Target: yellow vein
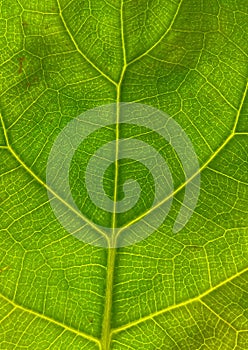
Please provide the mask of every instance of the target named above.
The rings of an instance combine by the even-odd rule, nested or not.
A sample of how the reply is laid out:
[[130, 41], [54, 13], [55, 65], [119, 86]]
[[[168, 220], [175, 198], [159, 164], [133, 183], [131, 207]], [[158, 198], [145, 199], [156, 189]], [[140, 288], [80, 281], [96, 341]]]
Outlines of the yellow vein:
[[119, 169], [118, 163], [119, 155], [119, 143], [120, 133], [119, 129], [120, 119], [120, 113], [121, 91], [121, 87], [126, 69], [126, 52], [125, 45], [124, 30], [123, 11], [123, 7], [124, 5], [122, 0], [120, 10], [121, 32], [122, 45], [123, 55], [123, 63], [124, 63], [119, 82], [118, 83], [116, 87], [117, 88], [117, 92], [116, 101], [117, 99], [116, 108], [116, 140], [115, 161], [115, 174], [114, 195], [113, 220], [112, 223], [113, 233], [116, 226], [116, 209], [118, 194], [118, 179], [119, 173], [118, 175]]
[[[208, 223], [212, 223], [215, 227], [221, 229], [219, 230], [224, 231], [224, 228], [213, 220], [214, 219], [207, 218], [202, 214], [201, 214], [198, 212], [194, 211], [194, 215], [195, 215], [200, 218], [207, 221]], [[190, 211], [192, 211], [192, 208], [191, 208], [181, 201], [179, 199], [175, 198], [173, 199], [182, 206], [186, 208]], [[209, 240], [205, 240], [205, 242], [203, 246], [202, 245], [202, 249], [206, 243], [207, 244], [209, 241]], [[209, 169], [209, 168], [210, 167], [206, 168]], [[171, 237], [170, 238], [171, 240]]]
[[198, 69], [192, 69], [192, 71], [196, 71], [205, 81], [205, 82], [213, 88], [213, 90], [215, 90], [223, 99], [232, 109], [236, 111], [238, 109], [231, 103], [230, 103], [220, 90], [212, 83], [210, 82], [208, 78], [201, 73]]
[[229, 142], [234, 136], [234, 134], [231, 134], [225, 141], [212, 155], [208, 160], [206, 163], [204, 163], [202, 167], [197, 171], [186, 181], [173, 192], [168, 196], [161, 201], [156, 205], [149, 210], [145, 212], [130, 222], [125, 226], [124, 226], [119, 230], [118, 234], [119, 234], [127, 228], [131, 226], [135, 223], [143, 218], [158, 208], [167, 201], [171, 198], [173, 197], [179, 192], [188, 184], [198, 175], [205, 169], [208, 165], [221, 151]]
[[34, 99], [32, 101], [22, 112], [18, 117], [8, 128], [9, 129], [11, 129], [21, 118], [33, 105], [35, 105], [36, 102], [48, 91], [50, 90], [48, 89], [46, 89], [42, 91], [41, 94], [40, 94]]
[[74, 208], [70, 205], [62, 198], [55, 192], [44, 182], [22, 161], [10, 145], [8, 147], [11, 153], [14, 157], [30, 175], [47, 190], [56, 198], [63, 204], [66, 206], [73, 212], [88, 224], [105, 238], [108, 239], [108, 238], [105, 233], [84, 216], [81, 214]]
[[195, 129], [206, 145], [211, 152], [213, 152], [213, 149], [208, 142], [200, 130], [197, 126], [198, 125], [195, 125], [187, 113], [185, 114], [187, 119], [191, 125], [193, 129], [194, 128]]
[[243, 184], [247, 186], [248, 184], [248, 182], [246, 182], [236, 179], [233, 177], [226, 174], [222, 172], [217, 170], [210, 167], [208, 167], [209, 170], [221, 176], [228, 178], [230, 180], [237, 182], [241, 184]]
[[20, 263], [19, 261], [18, 268], [18, 275], [16, 280], [14, 289], [13, 294], [13, 299], [15, 299], [20, 285], [20, 281], [22, 277], [24, 268], [24, 264], [26, 257], [26, 250], [22, 256], [21, 261]]
[[237, 329], [236, 329], [227, 321], [218, 314], [207, 304], [202, 300], [199, 301], [205, 306], [203, 307], [205, 307], [218, 318], [221, 320], [236, 332], [237, 332]]
[[97, 343], [100, 347], [100, 343], [99, 339], [85, 333], [81, 331], [75, 329], [71, 327], [66, 325], [61, 322], [54, 319], [38, 312], [30, 309], [18, 304], [5, 296], [1, 294], [0, 293], [0, 297], [4, 300], [10, 304], [15, 308], [17, 308], [25, 312], [34, 316], [42, 319], [48, 322], [52, 323], [65, 329], [71, 332], [88, 340]]
[[7, 149], [9, 146], [9, 141], [7, 131], [2, 115], [0, 113], [0, 118], [2, 126], [5, 139], [7, 147], [6, 145]]
[[0, 320], [0, 324], [3, 323], [7, 318], [8, 320], [8, 316], [9, 318], [13, 312], [14, 313], [16, 311], [16, 307], [14, 307]]
[[240, 116], [244, 103], [247, 93], [248, 87], [248, 83], [247, 81], [244, 91], [240, 105], [235, 121], [233, 129], [233, 133], [235, 133], [238, 123]]
[[203, 245], [203, 248], [202, 246], [204, 253], [206, 262], [208, 273], [208, 277], [210, 289], [211, 288], [213, 287], [211, 274], [211, 270], [210, 266], [209, 259], [206, 249], [205, 245]]
[[131, 61], [127, 63], [129, 64], [126, 65], [130, 65], [139, 60], [145, 56], [150, 52], [162, 41], [172, 28], [173, 25], [181, 8], [181, 6], [183, 2], [183, 0], [181, 0], [179, 4], [171, 22], [170, 25], [165, 32], [155, 44], [142, 54]]
[[123, 55], [123, 67], [120, 78], [119, 82], [116, 87], [117, 89], [117, 94], [116, 98], [117, 102], [116, 107], [116, 139], [115, 162], [115, 172], [114, 195], [113, 211], [112, 230], [112, 237], [110, 242], [110, 246], [108, 252], [107, 275], [106, 277], [107, 279], [104, 314], [102, 327], [101, 350], [107, 350], [110, 348], [111, 336], [111, 323], [112, 307], [113, 291], [114, 275], [116, 252], [116, 248], [111, 248], [115, 246], [116, 239], [115, 234], [116, 220], [117, 214], [116, 210], [118, 191], [118, 187], [119, 167], [118, 163], [119, 155], [119, 144], [120, 132], [119, 127], [120, 121], [120, 117], [121, 87], [125, 73], [127, 65], [126, 64], [126, 53], [124, 33], [124, 25], [123, 12], [124, 2], [121, 0], [120, 13], [121, 31], [121, 35]]
[[114, 270], [115, 266], [116, 248], [109, 248], [108, 251], [107, 274], [106, 279], [107, 283], [106, 287], [105, 306], [103, 320], [102, 328], [101, 345], [101, 350], [109, 350], [110, 346], [111, 338], [111, 324], [112, 306], [113, 290]]
[[160, 328], [161, 331], [166, 334], [168, 338], [172, 341], [175, 347], [174, 349], [176, 348], [180, 350], [182, 350], [179, 347], [179, 346], [170, 334], [165, 327], [162, 327], [154, 318], [153, 321], [158, 328]]
[[119, 144], [120, 132], [119, 128], [120, 118], [120, 85], [118, 85], [117, 90], [117, 94], [116, 113], [116, 128], [115, 126], [116, 132], [115, 152], [115, 166], [114, 189], [113, 208], [112, 228], [113, 233], [112, 234], [112, 239], [114, 239], [114, 235], [116, 224], [116, 210], [118, 194], [118, 184], [119, 168], [118, 164], [119, 152]]
[[68, 26], [67, 25], [62, 12], [63, 12], [61, 8], [60, 1], [58, 0], [57, 1], [59, 12], [59, 14], [65, 29], [69, 36], [76, 49], [81, 56], [96, 70], [105, 78], [109, 81], [114, 85], [116, 86], [118, 84], [113, 80], [99, 68], [82, 52], [74, 38]]
[[[121, 27], [121, 38], [122, 42], [123, 58], [124, 66], [125, 68], [127, 63], [126, 58], [126, 48], [125, 43], [124, 26], [124, 15], [123, 17], [124, 11], [124, 3], [125, 2], [121, 1], [120, 17]], [[120, 85], [121, 81], [121, 79], [119, 83]]]
[[62, 330], [60, 334], [57, 336], [55, 337], [57, 338], [53, 339], [55, 340], [49, 343], [49, 348], [48, 346], [47, 350], [52, 349], [54, 349], [54, 344], [56, 344], [61, 337], [65, 334], [66, 330], [64, 330], [66, 329]]
[[242, 49], [243, 48], [239, 46], [234, 42], [236, 41], [231, 40], [230, 37], [229, 37], [222, 32], [219, 33], [226, 39], [240, 51], [244, 56], [248, 57], [247, 53]]
[[199, 319], [196, 319], [198, 318], [194, 316], [196, 316], [194, 310], [191, 311], [188, 304], [187, 306], [186, 304], [185, 309], [186, 309], [188, 314], [190, 315], [192, 319], [195, 324], [195, 326], [198, 330], [199, 334], [201, 334], [203, 340], [205, 337], [205, 335], [201, 326], [200, 324], [199, 326]]
[[212, 288], [209, 289], [205, 291], [205, 292], [198, 296], [179, 303], [180, 304], [174, 305], [168, 306], [168, 307], [161, 310], [155, 312], [147, 316], [145, 316], [135, 321], [130, 322], [130, 323], [112, 330], [112, 335], [120, 332], [121, 331], [125, 330], [144, 322], [152, 319], [167, 312], [169, 312], [181, 307], [187, 306], [191, 303], [196, 302], [201, 302], [201, 299], [205, 297], [209, 294], [214, 291], [237, 278], [248, 271], [248, 267], [247, 267], [236, 274], [232, 276], [221, 282]]

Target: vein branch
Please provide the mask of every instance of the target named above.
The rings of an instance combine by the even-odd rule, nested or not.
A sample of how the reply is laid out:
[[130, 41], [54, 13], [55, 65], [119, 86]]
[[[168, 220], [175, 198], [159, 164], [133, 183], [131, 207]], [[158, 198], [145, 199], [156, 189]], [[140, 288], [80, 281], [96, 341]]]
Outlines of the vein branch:
[[204, 307], [205, 307], [212, 313], [221, 320], [228, 325], [228, 327], [232, 328], [236, 333], [237, 331], [233, 326], [222, 317], [213, 310], [207, 303], [202, 300], [200, 300], [200, 301]]
[[188, 179], [180, 186], [178, 188], [165, 198], [156, 205], [142, 214], [137, 217], [132, 221], [127, 224], [127, 225], [122, 227], [117, 234], [121, 234], [124, 230], [140, 220], [152, 212], [157, 209], [163, 204], [171, 198], [172, 198], [179, 192], [183, 189], [198, 175], [208, 166], [211, 162], [222, 150], [230, 141], [234, 136], [236, 134], [232, 133], [225, 141], [212, 155], [201, 167], [198, 171], [197, 171]]
[[115, 161], [115, 167], [114, 190], [114, 194], [112, 226], [112, 235], [108, 252], [107, 278], [106, 287], [105, 305], [103, 321], [102, 334], [101, 342], [102, 350], [109, 350], [111, 342], [111, 323], [113, 295], [114, 273], [115, 268], [116, 248], [116, 241], [115, 232], [117, 221], [117, 212], [116, 208], [118, 196], [118, 189], [119, 167], [118, 161], [119, 159], [119, 146], [120, 132], [119, 128], [120, 120], [120, 116], [121, 108], [120, 110], [121, 94], [121, 87], [127, 66], [126, 61], [126, 53], [124, 33], [124, 27], [123, 12], [124, 2], [121, 0], [120, 15], [121, 29], [121, 33], [123, 56], [123, 68], [121, 74], [120, 79], [116, 87], [117, 94], [116, 97], [116, 138]]
[[10, 143], [9, 144], [9, 140], [6, 126], [5, 125], [2, 115], [0, 113], [0, 118], [3, 131], [5, 140], [7, 146], [3, 146], [0, 148], [8, 148]]
[[233, 133], [237, 132], [236, 131], [239, 120], [242, 110], [242, 109], [244, 105], [245, 99], [247, 95], [248, 87], [248, 82], [247, 82], [245, 87], [243, 95], [241, 101], [239, 109], [237, 113], [233, 129]]
[[100, 346], [100, 342], [99, 339], [87, 334], [83, 332], [66, 325], [61, 322], [54, 319], [38, 312], [30, 309], [18, 304], [17, 302], [10, 299], [2, 294], [0, 294], [0, 297], [14, 307], [14, 308], [13, 312], [15, 309], [19, 309], [29, 314], [47, 321], [48, 322], [54, 324], [63, 328], [71, 332], [88, 340], [96, 343]]
[[202, 302], [202, 299], [208, 295], [212, 292], [220, 288], [226, 284], [241, 276], [243, 274], [247, 272], [248, 272], [248, 267], [245, 268], [234, 275], [221, 282], [213, 287], [205, 291], [205, 292], [198, 296], [179, 303], [174, 305], [169, 306], [165, 308], [150, 314], [150, 315], [142, 317], [141, 318], [123, 326], [121, 326], [112, 330], [112, 335], [120, 332], [121, 331], [125, 330], [151, 319], [158, 316], [176, 309], [182, 307], [186, 306], [194, 302]]
[[130, 65], [139, 60], [145, 56], [158, 46], [159, 42], [160, 44], [161, 42], [170, 31], [172, 28], [173, 24], [174, 24], [179, 12], [180, 12], [181, 6], [183, 2], [183, 0], [180, 0], [180, 2], [175, 13], [169, 26], [164, 33], [156, 43], [143, 53], [128, 63], [127, 65]]
[[70, 30], [67, 24], [63, 15], [63, 10], [61, 9], [60, 0], [57, 0], [58, 7], [59, 11], [60, 18], [61, 18], [63, 25], [71, 40], [76, 49], [81, 56], [97, 71], [106, 79], [114, 85], [116, 86], [117, 84], [113, 79], [106, 74], [89, 59], [82, 51], [79, 47]]
[[102, 236], [107, 240], [108, 239], [105, 232], [103, 231], [91, 221], [87, 219], [88, 218], [84, 216], [76, 210], [62, 198], [54, 191], [41, 179], [23, 162], [10, 145], [8, 145], [9, 150], [14, 157], [23, 168], [39, 183], [56, 198], [64, 205], [78, 216], [95, 230]]
[[115, 264], [116, 252], [116, 248], [109, 248], [108, 251], [108, 264], [106, 280], [105, 306], [103, 320], [102, 329], [101, 346], [101, 350], [108, 350], [110, 349], [111, 337], [111, 330], [112, 308], [113, 290], [114, 274]]

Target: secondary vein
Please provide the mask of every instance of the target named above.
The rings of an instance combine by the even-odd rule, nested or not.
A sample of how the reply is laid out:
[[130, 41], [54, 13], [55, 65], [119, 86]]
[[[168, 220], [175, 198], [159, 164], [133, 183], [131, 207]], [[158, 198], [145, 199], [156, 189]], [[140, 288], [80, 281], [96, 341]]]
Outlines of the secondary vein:
[[128, 329], [141, 323], [154, 318], [155, 317], [183, 306], [189, 305], [189, 304], [194, 302], [198, 302], [209, 294], [214, 291], [237, 278], [248, 271], [248, 267], [247, 267], [236, 274], [230, 277], [211, 288], [205, 291], [205, 292], [198, 296], [179, 303], [179, 304], [172, 305], [160, 310], [153, 313], [147, 316], [141, 317], [140, 319], [130, 322], [130, 323], [112, 330], [112, 335], [120, 332], [121, 331]]
[[16, 302], [10, 299], [2, 294], [0, 294], [0, 297], [6, 301], [10, 304], [16, 309], [17, 308], [27, 313], [31, 314], [36, 317], [38, 317], [47, 321], [63, 328], [86, 339], [90, 341], [92, 341], [98, 344], [99, 346], [100, 342], [99, 339], [96, 338], [81, 331], [75, 329], [62, 323], [62, 322], [56, 320], [52, 318], [42, 314], [36, 311], [34, 311], [16, 303]]
[[96, 70], [105, 78], [109, 81], [114, 85], [116, 86], [117, 84], [113, 79], [106, 74], [98, 67], [82, 52], [74, 38], [64, 18], [62, 9], [61, 8], [60, 1], [58, 0], [57, 1], [59, 12], [60, 17], [62, 21], [63, 25], [73, 44], [80, 55]]

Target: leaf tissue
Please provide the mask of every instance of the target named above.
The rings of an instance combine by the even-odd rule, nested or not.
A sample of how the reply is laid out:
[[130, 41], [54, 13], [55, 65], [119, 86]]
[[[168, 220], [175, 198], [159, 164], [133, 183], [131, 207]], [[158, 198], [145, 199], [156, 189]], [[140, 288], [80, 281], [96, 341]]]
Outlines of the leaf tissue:
[[0, 5], [0, 62], [1, 66], [0, 137], [0, 349], [75, 350], [168, 350], [175, 349], [248, 350], [248, 159], [247, 146], [248, 124], [248, 11], [247, 0], [119, 0], [46, 0], [1, 0]]

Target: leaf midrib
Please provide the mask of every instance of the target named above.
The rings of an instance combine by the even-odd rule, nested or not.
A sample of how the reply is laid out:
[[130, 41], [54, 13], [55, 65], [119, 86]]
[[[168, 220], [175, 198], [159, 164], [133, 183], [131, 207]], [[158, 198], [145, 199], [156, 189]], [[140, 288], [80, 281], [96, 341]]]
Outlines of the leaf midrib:
[[[172, 305], [163, 309], [153, 313], [147, 316], [145, 316], [137, 320], [111, 330], [111, 336], [125, 330], [142, 323], [155, 317], [174, 310], [181, 307], [186, 306], [194, 302], [201, 301], [201, 299], [205, 297], [214, 291], [222, 287], [228, 283], [243, 275], [244, 273], [248, 272], [248, 266], [238, 272], [234, 275], [224, 280], [218, 284], [196, 297], [189, 299], [178, 304]], [[52, 318], [23, 306], [12, 300], [0, 293], [0, 297], [7, 302], [17, 309], [21, 309], [23, 311], [45, 320], [52, 323], [64, 328], [65, 329], [86, 339], [94, 342], [98, 344], [101, 350], [102, 350], [101, 343], [100, 339], [78, 330]]]
[[[121, 28], [121, 35], [123, 54], [123, 65], [126, 69], [130, 65], [138, 61], [148, 54], [159, 45], [159, 44], [171, 30], [174, 23], [180, 11], [183, 0], [180, 0], [174, 15], [169, 26], [156, 42], [148, 49], [140, 55], [128, 62], [127, 62], [125, 42], [124, 33], [124, 23], [123, 10], [124, 4], [123, 0], [122, 0], [120, 8]], [[79, 47], [70, 30], [63, 15], [64, 8], [62, 9], [60, 4], [60, 0], [56, 0], [57, 2], [60, 17], [64, 27], [70, 39], [77, 51], [90, 65], [92, 67], [97, 71], [107, 80], [112, 84], [118, 89], [118, 86], [123, 79], [123, 70], [121, 76], [119, 82], [114, 81], [110, 76], [105, 73], [88, 57], [87, 57]]]
[[[125, 329], [126, 328], [130, 328], [132, 324], [133, 325], [138, 324], [154, 317], [157, 315], [162, 314], [173, 309], [200, 299], [201, 297], [205, 296], [210, 293], [213, 289], [209, 289], [204, 293], [200, 296], [194, 298], [179, 304], [160, 310], [153, 314], [144, 317], [118, 328], [112, 331], [109, 324], [108, 328], [108, 332], [109, 336], [108, 341], [109, 343], [112, 335], [113, 334]], [[248, 83], [247, 83], [244, 91], [238, 112], [236, 116], [233, 129], [231, 134], [219, 148], [215, 152], [203, 165], [200, 169], [201, 173], [208, 165], [221, 151], [229, 142], [234, 136], [240, 134], [235, 132], [245, 99], [247, 93], [248, 87]], [[0, 115], [7, 146], [6, 147], [18, 162], [24, 169], [28, 172], [44, 187], [49, 190], [45, 184], [19, 157], [11, 146], [9, 142], [7, 130], [2, 116]], [[106, 295], [108, 295], [106, 299], [108, 314], [108, 322], [111, 322], [110, 313], [111, 315], [112, 300], [111, 296], [112, 294], [114, 271], [115, 266], [114, 262], [115, 256], [113, 256], [110, 263], [107, 267], [107, 274], [111, 274], [112, 278], [106, 290]], [[243, 270], [239, 273], [222, 282], [214, 288], [215, 289], [231, 280], [246, 271], [248, 268]], [[174, 191], [173, 196], [188, 184], [186, 182]], [[92, 340], [94, 338], [98, 344], [101, 344], [100, 340], [90, 336]], [[198, 175], [198, 171], [191, 179]], [[84, 333], [80, 331], [82, 337]], [[106, 334], [103, 338], [107, 339]], [[103, 330], [104, 328], [104, 321], [103, 323]], [[106, 350], [105, 349], [101, 347], [102, 350]], [[49, 318], [51, 322], [53, 320]], [[120, 85], [119, 90], [120, 92]], [[106, 304], [105, 309], [106, 311]], [[88, 339], [87, 337], [84, 338]]]
[[[115, 262], [116, 249], [109, 249], [109, 256], [107, 270], [108, 276], [112, 276], [107, 281], [106, 295], [105, 314], [103, 320], [103, 332], [101, 341], [98, 339], [80, 331], [77, 331], [70, 327], [53, 319], [46, 316], [25, 308], [16, 304], [12, 301], [2, 295], [0, 296], [15, 307], [21, 308], [21, 309], [62, 327], [98, 344], [102, 350], [107, 350], [111, 340], [112, 335], [148, 320], [153, 318], [159, 315], [177, 308], [202, 299], [202, 298], [218, 288], [231, 281], [242, 274], [248, 271], [248, 268], [241, 271], [212, 288], [206, 291], [199, 296], [161, 310], [120, 327], [112, 330], [110, 326], [111, 320], [112, 294]], [[96, 66], [80, 49], [73, 37], [64, 19], [59, 0], [57, 1], [60, 16], [64, 26], [68, 34], [76, 49], [89, 64], [116, 87], [117, 91], [117, 103], [121, 102], [121, 87], [126, 69], [129, 65], [137, 61], [143, 57], [156, 47], [163, 39], [172, 27], [181, 7], [183, 0], [181, 0], [176, 12], [170, 25], [166, 31], [154, 45], [144, 53], [128, 63], [126, 61], [126, 57], [123, 20], [123, 0], [121, 3], [122, 43], [123, 50], [124, 64], [119, 83], [118, 84]], [[182, 189], [200, 172], [211, 162], [236, 134], [235, 132], [247, 92], [248, 84], [247, 84], [244, 91], [239, 109], [236, 116], [234, 126], [231, 134], [220, 147], [216, 150], [205, 164], [201, 167], [199, 171], [183, 184], [170, 196], [158, 205], [159, 206]], [[6, 146], [21, 165], [41, 184], [46, 187], [44, 183], [19, 157], [12, 148], [9, 142], [6, 128], [1, 115], [2, 123], [7, 146]], [[115, 187], [117, 190], [118, 177], [118, 170], [115, 179]], [[106, 317], [107, 317], [107, 330], [105, 333], [104, 329]], [[135, 222], [141, 219], [140, 216]], [[118, 152], [116, 152], [116, 157], [118, 157]], [[146, 213], [142, 217], [148, 214]], [[227, 102], [225, 98], [223, 99]]]

